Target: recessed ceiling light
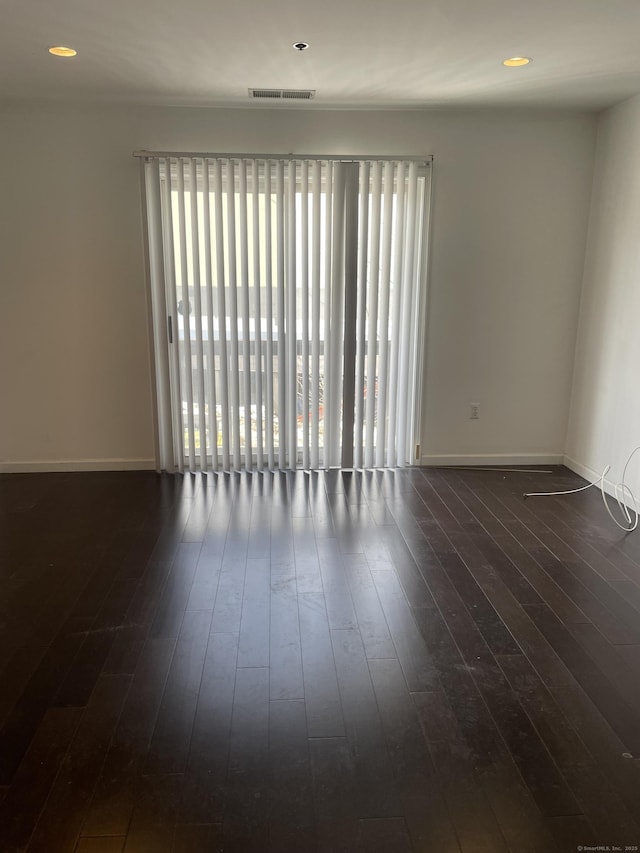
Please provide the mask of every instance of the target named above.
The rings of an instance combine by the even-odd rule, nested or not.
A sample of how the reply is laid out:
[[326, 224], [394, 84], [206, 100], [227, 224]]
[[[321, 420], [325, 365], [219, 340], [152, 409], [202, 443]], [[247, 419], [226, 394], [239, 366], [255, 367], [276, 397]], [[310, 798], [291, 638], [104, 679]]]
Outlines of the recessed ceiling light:
[[512, 57], [504, 60], [502, 64], [508, 67], [520, 67], [529, 64], [532, 60], [531, 58], [523, 57]]
[[303, 51], [309, 48], [309, 43], [303, 42], [297, 42], [292, 45], [294, 49], [295, 49], [299, 51]]
[[77, 51], [72, 48], [64, 46], [56, 46], [49, 48], [49, 53], [50, 53], [56, 56], [65, 57], [72, 57], [77, 55]]

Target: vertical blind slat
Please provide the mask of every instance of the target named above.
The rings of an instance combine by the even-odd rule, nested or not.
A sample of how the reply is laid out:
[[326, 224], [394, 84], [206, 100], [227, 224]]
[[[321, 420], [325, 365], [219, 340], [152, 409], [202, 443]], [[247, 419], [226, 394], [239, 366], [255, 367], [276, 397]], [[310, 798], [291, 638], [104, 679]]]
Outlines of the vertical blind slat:
[[309, 178], [308, 161], [303, 161], [301, 165], [301, 213], [300, 217], [301, 235], [301, 323], [302, 348], [301, 359], [302, 431], [302, 465], [305, 470], [309, 469], [309, 411], [310, 407], [309, 394], [309, 250], [309, 224], [308, 217], [309, 195]]
[[343, 267], [344, 279], [344, 297], [342, 301], [343, 321], [341, 327], [341, 336], [343, 340], [342, 398], [341, 423], [341, 467], [351, 469], [354, 465], [354, 436], [356, 352], [357, 326], [358, 233], [358, 168], [356, 164], [344, 164], [345, 185], [344, 222], [343, 230], [344, 238]]
[[322, 464], [325, 469], [330, 468], [330, 457], [329, 444], [331, 440], [330, 425], [330, 420], [328, 416], [328, 403], [331, 393], [331, 384], [333, 364], [334, 359], [333, 354], [331, 334], [331, 297], [332, 244], [329, 236], [332, 232], [333, 182], [333, 175], [334, 171], [332, 162], [327, 160], [326, 167], [325, 189], [324, 246], [323, 258], [324, 264], [324, 275], [323, 350], [324, 384], [322, 424], [323, 432]]
[[251, 434], [252, 419], [251, 406], [251, 346], [249, 322], [250, 310], [249, 296], [248, 249], [247, 173], [245, 160], [241, 160], [238, 165], [239, 175], [239, 221], [240, 243], [240, 273], [242, 316], [242, 408], [244, 412], [244, 430], [245, 468], [250, 471], [253, 466], [253, 458]]
[[380, 348], [379, 354], [377, 409], [377, 428], [375, 454], [375, 466], [384, 467], [385, 456], [387, 405], [387, 393], [389, 337], [389, 307], [391, 280], [391, 254], [394, 164], [387, 162], [384, 168], [384, 197], [381, 244], [380, 304], [379, 335]]
[[389, 408], [387, 442], [387, 466], [395, 467], [397, 458], [396, 433], [397, 412], [398, 374], [398, 360], [401, 330], [400, 325], [400, 316], [401, 308], [404, 237], [405, 203], [405, 164], [401, 161], [398, 166], [397, 179], [396, 210], [396, 228], [394, 252], [393, 275], [394, 288], [391, 309], [391, 346], [389, 376]]
[[[412, 425], [414, 441], [421, 443], [423, 406], [424, 365], [426, 346], [426, 335], [421, 331], [426, 329], [427, 311], [427, 298], [426, 287], [419, 286], [427, 279], [430, 245], [429, 237], [431, 229], [431, 172], [429, 169], [425, 174], [419, 177], [419, 182], [423, 187], [418, 190], [419, 210], [416, 219], [416, 234], [420, 244], [419, 265], [415, 278], [417, 282], [416, 293], [417, 308], [415, 312], [415, 323], [414, 330], [416, 334], [415, 346], [416, 354], [416, 373], [413, 397], [414, 401], [414, 416]], [[421, 460], [420, 455], [416, 452], [415, 462], [419, 464]]]
[[286, 468], [287, 427], [286, 418], [286, 382], [287, 378], [286, 367], [285, 312], [285, 263], [284, 240], [284, 165], [282, 161], [276, 161], [276, 283], [277, 305], [277, 341], [278, 363], [278, 461], [280, 469]]
[[344, 165], [337, 163], [334, 170], [334, 206], [333, 213], [331, 290], [332, 294], [331, 309], [331, 345], [332, 349], [330, 395], [328, 399], [329, 453], [329, 467], [340, 465], [341, 458], [340, 450], [341, 440], [340, 431], [343, 365], [343, 348], [344, 288], [344, 224], [345, 182]]
[[162, 209], [161, 194], [162, 190], [161, 177], [162, 164], [158, 160], [142, 163], [146, 204], [145, 209], [149, 248], [149, 280], [151, 288], [151, 295], [156, 391], [158, 414], [158, 463], [161, 470], [173, 470], [175, 463], [173, 443], [170, 367], [170, 355], [167, 324], [168, 307], [167, 292], [168, 283], [165, 272]]
[[381, 202], [382, 170], [381, 163], [377, 161], [373, 164], [371, 198], [371, 226], [369, 266], [368, 315], [367, 342], [367, 363], [365, 421], [365, 430], [364, 465], [368, 468], [373, 467], [374, 461], [376, 386], [377, 381], [378, 305], [379, 263], [381, 216], [380, 206]]
[[177, 295], [177, 283], [175, 269], [174, 223], [172, 193], [172, 164], [171, 160], [162, 161], [164, 165], [165, 178], [164, 187], [164, 208], [165, 219], [164, 240], [165, 244], [164, 249], [169, 319], [172, 324], [173, 336], [173, 341], [170, 345], [170, 376], [172, 388], [173, 429], [174, 457], [180, 474], [184, 469], [184, 422], [181, 402], [182, 398], [178, 328]]
[[[407, 201], [405, 231], [405, 260], [403, 282], [401, 329], [409, 329], [411, 325], [411, 307], [412, 285], [414, 273], [414, 252], [415, 218], [417, 183], [417, 174], [415, 164], [411, 163], [409, 169], [407, 193]], [[408, 427], [407, 408], [409, 404], [410, 335], [402, 335], [399, 360], [398, 405], [397, 434], [398, 440], [398, 457], [397, 464], [402, 468], [410, 461], [408, 449], [411, 438], [408, 434]]]
[[359, 218], [357, 306], [355, 404], [354, 449], [354, 466], [360, 469], [363, 465], [363, 441], [365, 373], [366, 339], [367, 273], [369, 218], [369, 207], [370, 163], [366, 162], [361, 165], [359, 180]]
[[274, 429], [273, 428], [275, 416], [274, 412], [273, 341], [273, 293], [272, 244], [273, 240], [272, 231], [272, 161], [267, 161], [265, 165], [265, 286], [266, 308], [266, 437], [269, 470], [273, 470], [275, 465]]
[[214, 199], [215, 221], [216, 271], [218, 318], [218, 330], [220, 354], [220, 396], [221, 414], [220, 421], [222, 452], [222, 462], [223, 470], [229, 470], [231, 466], [230, 453], [229, 398], [228, 378], [227, 367], [228, 362], [227, 333], [225, 254], [224, 229], [223, 181], [222, 162], [216, 159], [214, 169]]
[[253, 314], [254, 322], [254, 340], [256, 419], [256, 432], [257, 436], [256, 461], [258, 470], [262, 470], [264, 465], [264, 458], [263, 449], [264, 445], [263, 432], [263, 392], [262, 377], [263, 373], [262, 350], [262, 324], [261, 295], [260, 291], [261, 283], [261, 254], [259, 202], [260, 198], [259, 187], [259, 161], [253, 161], [251, 170], [252, 184], [252, 222], [253, 250], [254, 306]]
[[200, 227], [198, 212], [197, 194], [197, 166], [196, 161], [193, 157], [189, 162], [189, 181], [191, 246], [192, 268], [192, 285], [194, 296], [194, 329], [196, 338], [195, 365], [195, 388], [198, 405], [198, 419], [199, 449], [196, 445], [194, 433], [194, 453], [199, 459], [200, 469], [207, 471], [204, 369], [204, 351], [202, 331], [202, 315], [200, 253], [199, 237]]
[[297, 166], [296, 161], [292, 160], [288, 162], [286, 186], [286, 286], [287, 301], [286, 316], [287, 348], [287, 439], [287, 467], [295, 468], [297, 463], [297, 369], [298, 365], [297, 352], [297, 342], [298, 336], [296, 306], [297, 277], [296, 272], [296, 186]]
[[207, 381], [206, 388], [209, 429], [208, 430], [208, 441], [201, 435], [201, 445], [205, 440], [204, 449], [205, 459], [210, 453], [212, 470], [216, 471], [218, 466], [217, 441], [218, 437], [217, 416], [217, 402], [215, 368], [215, 335], [213, 293], [212, 254], [212, 236], [210, 202], [210, 161], [206, 158], [203, 162], [203, 190], [202, 194], [203, 212], [204, 275], [205, 281], [205, 294], [207, 329]]
[[192, 472], [196, 470], [195, 457], [195, 440], [192, 373], [191, 332], [191, 316], [189, 292], [189, 281], [187, 261], [186, 210], [184, 180], [184, 172], [185, 162], [181, 158], [177, 162], [178, 192], [179, 252], [180, 258], [181, 292], [182, 316], [183, 320], [184, 360], [182, 382], [186, 390], [187, 407], [188, 446], [189, 468]]
[[233, 464], [236, 469], [241, 468], [240, 419], [239, 358], [237, 287], [237, 248], [236, 233], [237, 229], [235, 195], [235, 161], [229, 160], [226, 165], [227, 222], [229, 307], [230, 362], [229, 360], [231, 419], [231, 441], [233, 452]]
[[312, 285], [311, 376], [311, 412], [312, 416], [311, 431], [311, 454], [310, 463], [312, 468], [317, 469], [319, 465], [319, 426], [320, 404], [320, 345], [321, 267], [321, 165], [320, 161], [314, 161], [312, 167]]

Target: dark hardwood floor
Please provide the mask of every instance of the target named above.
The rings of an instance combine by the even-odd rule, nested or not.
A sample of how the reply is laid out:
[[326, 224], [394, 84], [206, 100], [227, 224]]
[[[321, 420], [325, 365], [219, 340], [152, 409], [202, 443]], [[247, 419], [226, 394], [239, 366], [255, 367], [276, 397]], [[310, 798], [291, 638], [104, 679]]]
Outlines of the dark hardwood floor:
[[547, 473], [419, 469], [399, 471], [162, 476], [151, 473], [19, 475], [0, 476], [0, 850], [51, 853], [209, 853], [213, 851], [369, 851], [379, 853], [552, 853], [606, 845], [636, 851], [640, 842], [640, 534], [624, 535], [606, 517], [597, 494], [523, 500], [522, 492], [568, 488], [582, 481], [564, 468]]

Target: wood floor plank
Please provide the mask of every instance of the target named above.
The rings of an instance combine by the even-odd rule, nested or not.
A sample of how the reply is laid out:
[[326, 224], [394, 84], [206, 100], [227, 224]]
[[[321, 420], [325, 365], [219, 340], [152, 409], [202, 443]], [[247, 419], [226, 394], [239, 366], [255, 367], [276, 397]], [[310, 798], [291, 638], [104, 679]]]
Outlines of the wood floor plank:
[[190, 611], [185, 614], [178, 638], [150, 744], [144, 769], [145, 775], [164, 775], [172, 773], [184, 773], [188, 757], [192, 731], [208, 642], [211, 614], [207, 611]]
[[75, 734], [82, 715], [82, 710], [75, 708], [51, 708], [46, 713], [41, 722], [10, 786], [0, 804], [0, 849], [7, 851], [25, 849], [34, 827], [59, 770], [63, 759]]
[[[637, 642], [640, 638], [637, 612], [621, 598], [617, 592], [597, 570], [572, 548], [567, 549], [564, 542], [529, 510], [529, 506], [535, 506], [535, 501], [527, 506], [525, 502], [507, 493], [502, 493], [499, 498], [507, 514], [512, 512], [512, 517], [518, 519], [516, 523], [526, 528], [526, 533], [521, 530], [531, 544], [530, 552], [558, 574], [558, 565], [569, 573], [578, 586], [574, 586], [575, 591], [582, 593], [580, 600], [585, 603], [582, 609], [589, 607], [594, 620], [608, 636], [621, 642]], [[615, 571], [613, 578], [618, 580], [622, 577], [621, 573]], [[507, 526], [512, 526], [512, 521], [507, 518]], [[549, 554], [554, 557], [550, 562]]]
[[109, 654], [102, 668], [102, 674], [125, 674], [132, 675], [135, 671], [145, 645], [150, 626], [149, 624], [136, 624], [132, 623], [123, 625], [117, 632]]
[[299, 594], [314, 593], [318, 594], [323, 592], [321, 572], [317, 550], [314, 525], [312, 517], [294, 518], [292, 524], [297, 590]]
[[416, 849], [437, 850], [460, 850], [457, 838], [421, 729], [416, 709], [411, 699], [398, 660], [378, 660], [368, 662], [397, 786], [397, 794], [413, 845]]
[[201, 547], [194, 577], [186, 607], [187, 610], [213, 610], [220, 576], [222, 568], [222, 554], [210, 553], [208, 541]]
[[269, 689], [268, 670], [264, 668], [258, 669], [243, 668], [237, 670], [232, 717], [227, 785], [227, 800], [223, 823], [222, 834], [225, 850], [250, 853], [264, 850], [265, 840], [268, 836], [269, 791]]
[[118, 634], [122, 629], [131, 598], [138, 586], [138, 580], [134, 578], [116, 578], [90, 629], [86, 633], [84, 641], [67, 676], [61, 685], [55, 700], [55, 704], [82, 706], [86, 705], [87, 701], [108, 658]]
[[212, 630], [217, 633], [239, 633], [242, 613], [242, 603], [246, 571], [246, 554], [230, 556], [225, 554], [221, 568], [216, 595], [212, 623]]
[[173, 844], [172, 853], [224, 853], [224, 843], [221, 824], [187, 824], [176, 826]]
[[85, 712], [79, 724], [76, 734], [62, 763], [46, 803], [36, 825], [27, 849], [32, 853], [50, 853], [54, 850], [74, 849], [78, 839], [94, 788], [100, 774], [101, 768], [120, 715], [131, 681], [130, 676], [100, 676]]
[[597, 761], [599, 770], [617, 792], [627, 810], [633, 817], [636, 823], [640, 822], [640, 803], [637, 796], [637, 788], [640, 775], [640, 767], [637, 759], [629, 758], [626, 745], [620, 739], [596, 706], [582, 688], [577, 685], [572, 688], [552, 688], [550, 691], [556, 703], [579, 734], [581, 739]]
[[345, 738], [311, 738], [309, 745], [313, 784], [313, 792], [316, 827], [316, 848], [319, 853], [328, 853], [339, 850], [350, 850], [355, 848], [359, 831], [358, 816], [354, 806], [356, 789], [356, 782], [352, 756]]
[[363, 548], [360, 535], [354, 527], [352, 523], [347, 500], [343, 491], [339, 492], [328, 492], [327, 496], [332, 518], [335, 535], [342, 553], [346, 554], [363, 553]]
[[270, 606], [269, 637], [270, 672], [270, 699], [299, 699], [304, 697], [301, 642], [296, 587], [295, 568], [292, 561], [280, 564], [272, 562], [271, 571], [269, 606]]
[[0, 732], [8, 716], [18, 702], [31, 678], [44, 657], [48, 649], [46, 642], [31, 641], [33, 642], [21, 642], [9, 659], [0, 673], [0, 682], [4, 686], [0, 694]]
[[396, 651], [368, 563], [364, 555], [345, 555], [343, 563], [356, 615], [359, 630], [367, 656], [369, 659], [396, 657]]
[[226, 801], [226, 784], [238, 649], [238, 637], [234, 634], [216, 634], [211, 634], [206, 654], [192, 731], [188, 763], [182, 787], [182, 817], [185, 823], [221, 823]]
[[137, 796], [137, 789], [155, 724], [175, 646], [174, 638], [150, 639], [143, 651], [133, 677], [125, 703], [102, 767], [82, 829], [82, 835], [126, 835]]
[[397, 577], [392, 572], [373, 572], [372, 574], [391, 636], [409, 688], [413, 692], [428, 691], [437, 685], [437, 674], [429, 653], [411, 612]]
[[124, 849], [125, 853], [171, 853], [180, 796], [181, 777], [176, 775], [166, 775], [164, 776], [146, 776], [139, 779], [136, 803], [128, 830]]
[[270, 606], [269, 594], [270, 590], [270, 561], [268, 557], [248, 557], [247, 562], [239, 638], [238, 667], [269, 667]]
[[352, 601], [345, 569], [344, 558], [335, 539], [317, 539], [317, 546], [322, 584], [330, 629], [351, 629], [357, 627], [357, 619]]
[[199, 542], [194, 543], [188, 542], [179, 545], [163, 592], [151, 630], [151, 635], [155, 637], [177, 637], [188, 601], [201, 547]]
[[0, 732], [0, 784], [9, 784], [27, 749], [41, 720], [52, 702], [74, 659], [84, 640], [84, 631], [87, 627], [87, 619], [70, 618], [48, 650], [26, 686], [20, 698], [7, 718]]
[[315, 819], [313, 810], [311, 768], [309, 754], [305, 705], [303, 700], [279, 700], [270, 702], [269, 719], [269, 762], [270, 768], [268, 849], [274, 853], [285, 853], [292, 850], [313, 850], [315, 843]]
[[556, 849], [549, 829], [524, 782], [487, 706], [472, 676], [470, 668], [465, 665], [442, 618], [430, 612], [428, 621], [421, 623], [421, 629], [438, 672], [439, 678], [463, 739], [470, 751], [470, 755], [486, 796], [495, 814], [508, 845], [518, 849], [518, 845], [531, 852]]
[[520, 698], [526, 712], [550, 751], [576, 797], [583, 812], [598, 838], [608, 838], [614, 844], [624, 844], [626, 839], [640, 836], [640, 828], [606, 779], [600, 772], [595, 761], [531, 667], [522, 656], [501, 658], [499, 663]]
[[613, 645], [591, 624], [571, 625], [570, 632], [586, 652], [599, 669], [614, 685], [616, 689], [631, 708], [640, 709], [640, 685], [636, 679], [630, 677], [628, 662], [619, 651], [626, 647]]
[[357, 788], [356, 799], [357, 811], [360, 818], [391, 817], [401, 813], [400, 805], [388, 749], [363, 644], [358, 632], [352, 629], [331, 631], [331, 636], [348, 747], [353, 758], [353, 765]]
[[126, 836], [104, 836], [102, 837], [90, 837], [80, 838], [74, 853], [122, 853], [126, 840]]
[[336, 536], [329, 500], [325, 489], [323, 480], [318, 472], [310, 472], [310, 478], [309, 497], [310, 509], [313, 520], [314, 529], [317, 540], [324, 538], [335, 538]]
[[572, 672], [575, 678], [601, 712], [632, 754], [640, 754], [640, 708], [634, 708], [628, 705], [615, 686], [599, 669], [578, 643], [562, 625], [546, 606], [531, 605], [524, 607], [550, 644]]
[[344, 724], [325, 604], [323, 595], [315, 594], [298, 595], [298, 605], [304, 686], [304, 695], [307, 715], [308, 735], [314, 738], [340, 737], [344, 735]]
[[413, 849], [404, 818], [388, 818], [366, 819], [359, 821], [357, 845], [357, 850], [369, 853], [410, 853]]
[[270, 552], [271, 540], [271, 515], [272, 511], [269, 490], [264, 488], [264, 480], [258, 477], [252, 501], [251, 516], [247, 554], [248, 558], [263, 558]]
[[473, 763], [471, 752], [461, 736], [454, 717], [443, 691], [438, 690], [427, 693], [417, 693], [412, 695], [426, 741], [442, 788], [443, 795], [463, 853], [506, 853], [508, 848], [496, 818], [485, 795]]

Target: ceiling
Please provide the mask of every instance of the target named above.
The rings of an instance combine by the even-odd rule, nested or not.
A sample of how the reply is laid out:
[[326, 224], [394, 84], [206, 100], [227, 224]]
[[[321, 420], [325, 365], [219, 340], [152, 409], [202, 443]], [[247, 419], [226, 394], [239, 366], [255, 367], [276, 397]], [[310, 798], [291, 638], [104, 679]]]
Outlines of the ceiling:
[[[248, 100], [249, 87], [316, 89], [317, 95], [308, 108], [540, 107], [598, 110], [640, 92], [640, 0], [394, 0], [269, 0], [217, 0], [14, 0], [0, 0], [0, 99], [102, 100], [152, 104], [298, 107], [297, 101], [286, 104]], [[72, 45], [79, 53], [73, 60], [51, 57], [46, 49], [53, 45]], [[527, 67], [507, 69], [501, 60], [518, 54], [534, 58]], [[302, 53], [293, 49], [292, 43], [303, 40], [312, 46]]]

